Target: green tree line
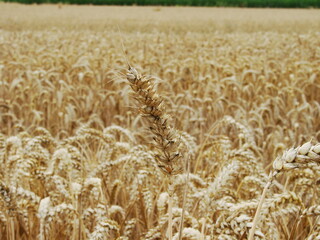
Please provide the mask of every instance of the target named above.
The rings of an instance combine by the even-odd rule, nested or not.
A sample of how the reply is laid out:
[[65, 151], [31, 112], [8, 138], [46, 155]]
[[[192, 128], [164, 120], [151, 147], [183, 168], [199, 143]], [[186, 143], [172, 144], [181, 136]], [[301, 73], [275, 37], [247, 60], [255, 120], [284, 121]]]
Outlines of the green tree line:
[[29, 4], [34, 3], [58, 3], [81, 4], [106, 5], [156, 5], [173, 6], [177, 5], [182, 6], [215, 6], [238, 7], [259, 7], [282, 8], [308, 8], [312, 7], [319, 8], [320, 6], [320, 0], [3, 0], [6, 2], [17, 2]]

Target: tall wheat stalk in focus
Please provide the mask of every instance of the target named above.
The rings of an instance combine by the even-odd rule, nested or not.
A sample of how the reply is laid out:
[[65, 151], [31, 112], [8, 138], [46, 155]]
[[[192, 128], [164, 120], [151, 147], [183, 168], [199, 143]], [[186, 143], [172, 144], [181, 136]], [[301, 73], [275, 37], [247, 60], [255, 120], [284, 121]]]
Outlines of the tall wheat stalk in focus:
[[135, 93], [135, 96], [139, 104], [139, 108], [143, 117], [147, 119], [149, 125], [148, 127], [153, 136], [155, 142], [154, 146], [156, 150], [154, 157], [160, 170], [167, 176], [169, 180], [168, 191], [169, 195], [168, 206], [168, 227], [167, 236], [169, 240], [172, 240], [172, 212], [173, 200], [172, 177], [177, 174], [183, 172], [183, 157], [184, 157], [182, 145], [177, 132], [170, 123], [170, 118], [166, 111], [162, 98], [157, 94], [151, 81], [145, 77], [139, 74], [137, 70], [129, 65], [127, 76], [126, 74], [127, 79], [130, 83], [131, 87]]

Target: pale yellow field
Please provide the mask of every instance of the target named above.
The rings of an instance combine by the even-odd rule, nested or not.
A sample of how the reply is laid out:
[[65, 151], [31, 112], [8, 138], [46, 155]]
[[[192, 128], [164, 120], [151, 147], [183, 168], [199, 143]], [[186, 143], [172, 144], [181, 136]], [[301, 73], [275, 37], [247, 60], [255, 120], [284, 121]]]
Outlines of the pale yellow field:
[[161, 7], [99, 6], [42, 5], [30, 5], [8, 4], [0, 3], [0, 28], [7, 30], [48, 30], [53, 27], [65, 29], [81, 30], [104, 31], [117, 30], [117, 23], [123, 31], [138, 32], [151, 32], [156, 31], [167, 32], [174, 31], [211, 33], [212, 31], [231, 32], [253, 32], [257, 31], [262, 32], [268, 31], [285, 32], [315, 32], [320, 30], [320, 9], [257, 9], [223, 8]]
[[[249, 231], [256, 222], [254, 239], [306, 239], [310, 240], [319, 239], [320, 189], [320, 15], [319, 9], [254, 9], [163, 7], [117, 7], [53, 5], [0, 4], [0, 239], [123, 239], [178, 239], [182, 211], [185, 211], [181, 239], [249, 239]], [[254, 218], [264, 187], [266, 191], [258, 222]], [[145, 77], [140, 78], [132, 68], [127, 76], [127, 62]]]

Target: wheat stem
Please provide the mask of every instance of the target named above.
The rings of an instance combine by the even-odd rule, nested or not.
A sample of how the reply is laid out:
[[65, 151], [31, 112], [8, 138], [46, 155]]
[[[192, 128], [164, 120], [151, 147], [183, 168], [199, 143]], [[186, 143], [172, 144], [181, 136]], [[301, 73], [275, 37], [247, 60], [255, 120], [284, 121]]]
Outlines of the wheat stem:
[[200, 240], [204, 240], [205, 238], [205, 233], [203, 232], [205, 232], [206, 218], [203, 218], [202, 221], [201, 233], [201, 237]]
[[168, 240], [172, 240], [172, 220], [173, 216], [172, 212], [173, 202], [173, 192], [172, 190], [171, 192], [172, 188], [171, 178], [169, 184], [169, 190], [168, 188], [169, 192], [168, 205], [168, 223], [167, 234]]
[[10, 226], [9, 230], [10, 228], [10, 232], [9, 235], [10, 233], [10, 238], [8, 239], [13, 240], [15, 240], [15, 235], [14, 228], [15, 230], [14, 225], [14, 221], [13, 217], [8, 218], [10, 219], [9, 223], [10, 221]]
[[249, 236], [248, 240], [252, 240], [254, 239], [254, 235], [256, 227], [259, 221], [260, 216], [262, 207], [264, 202], [267, 191], [270, 187], [272, 183], [272, 171], [269, 176], [269, 180], [265, 186], [257, 208], [253, 221], [252, 227], [249, 233]]
[[190, 154], [189, 152], [188, 157], [186, 163], [186, 178], [185, 182], [183, 198], [182, 209], [181, 219], [179, 229], [179, 240], [182, 240], [183, 235], [182, 230], [183, 232], [183, 225], [185, 212], [186, 198], [187, 200], [188, 185], [189, 181], [190, 165], [189, 161], [190, 159]]

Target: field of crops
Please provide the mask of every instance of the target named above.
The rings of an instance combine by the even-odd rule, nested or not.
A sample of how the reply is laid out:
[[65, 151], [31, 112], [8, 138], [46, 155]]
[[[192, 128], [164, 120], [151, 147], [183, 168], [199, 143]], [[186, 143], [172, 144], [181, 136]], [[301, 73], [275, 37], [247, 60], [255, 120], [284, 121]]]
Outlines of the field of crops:
[[261, 239], [320, 240], [320, 11], [313, 9], [304, 10], [161, 7], [108, 7], [53, 5], [25, 5], [0, 3], [0, 240], [55, 240], [83, 239], [154, 240], [220, 240]]

